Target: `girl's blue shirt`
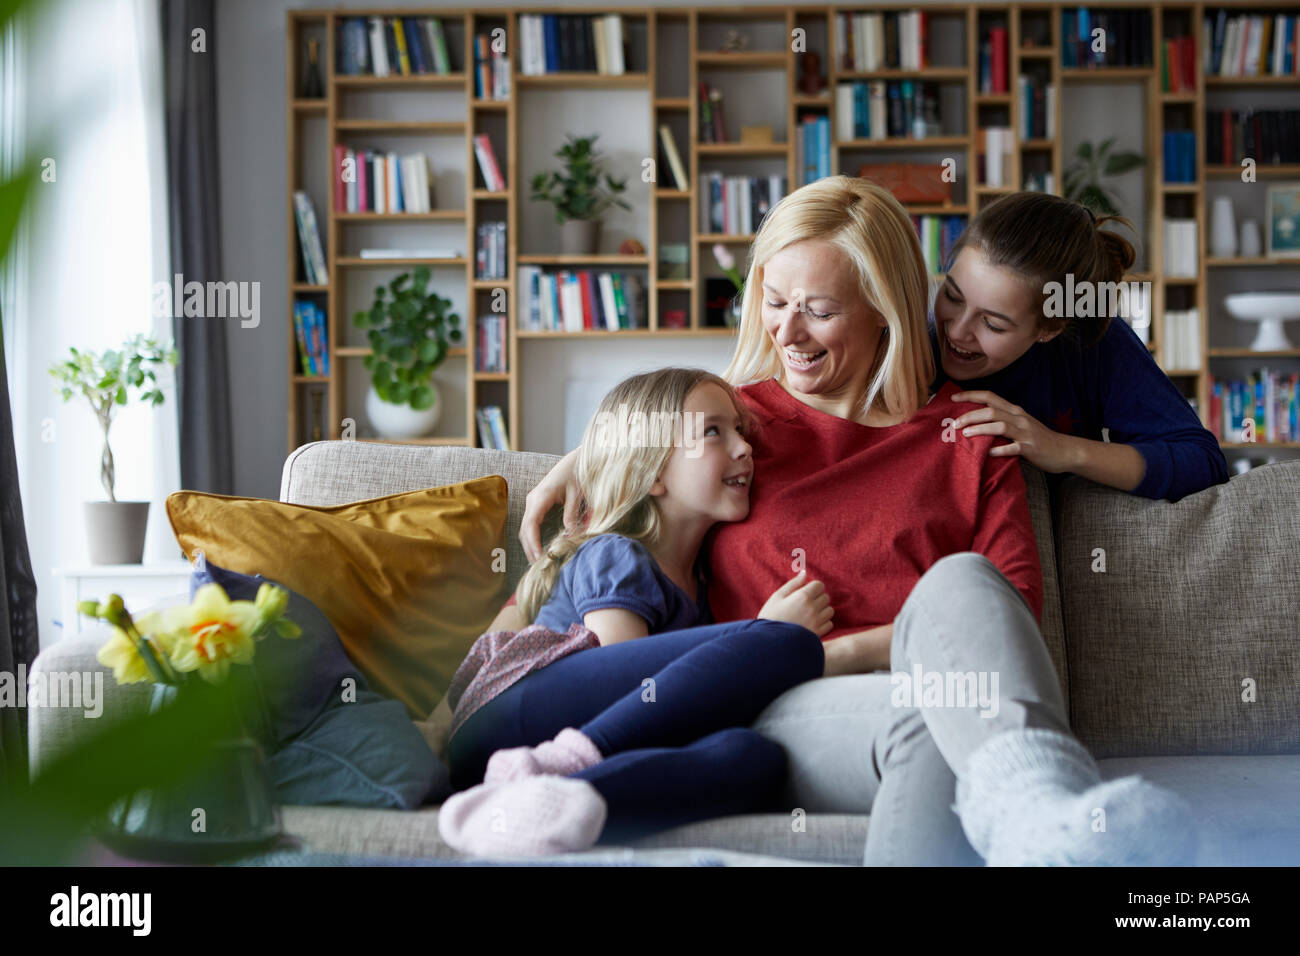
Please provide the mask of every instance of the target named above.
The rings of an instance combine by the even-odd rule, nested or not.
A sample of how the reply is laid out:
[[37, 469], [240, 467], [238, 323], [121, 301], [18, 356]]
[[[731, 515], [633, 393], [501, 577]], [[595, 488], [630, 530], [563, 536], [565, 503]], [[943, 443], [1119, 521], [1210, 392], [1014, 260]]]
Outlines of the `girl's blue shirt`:
[[664, 574], [651, 554], [641, 543], [617, 534], [602, 534], [585, 541], [563, 567], [551, 596], [539, 611], [534, 623], [562, 633], [567, 631], [573, 623], [581, 623], [588, 612], [609, 608], [621, 608], [634, 612], [646, 620], [650, 634], [713, 623], [701, 561], [696, 562], [697, 599], [693, 601], [680, 587]]
[[[1035, 342], [1023, 356], [993, 375], [957, 383], [966, 391], [988, 390], [1019, 406], [1045, 426], [1061, 433], [1101, 441], [1106, 427], [1110, 442], [1132, 445], [1144, 458], [1147, 472], [1133, 494], [1154, 499], [1176, 500], [1229, 479], [1228, 465], [1217, 440], [1201, 423], [1188, 401], [1159, 367], [1127, 321], [1114, 318], [1098, 343], [1086, 347], [1062, 334], [1046, 343]], [[940, 387], [948, 379], [942, 368], [934, 314], [929, 315], [929, 333], [938, 375], [932, 389]]]

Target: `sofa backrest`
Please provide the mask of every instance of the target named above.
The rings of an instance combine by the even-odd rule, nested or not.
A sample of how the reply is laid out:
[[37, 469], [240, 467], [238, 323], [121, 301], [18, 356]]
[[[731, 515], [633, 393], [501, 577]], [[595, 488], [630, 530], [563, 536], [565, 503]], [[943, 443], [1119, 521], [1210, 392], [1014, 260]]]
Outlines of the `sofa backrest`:
[[[313, 442], [299, 447], [289, 455], [283, 466], [280, 501], [305, 505], [324, 506], [466, 481], [490, 475], [503, 475], [508, 485], [508, 512], [503, 544], [506, 550], [507, 595], [512, 591], [529, 566], [518, 537], [527, 494], [551, 469], [561, 456], [526, 452], [511, 452], [455, 446], [427, 446], [366, 441], [338, 440]], [[544, 539], [559, 530], [563, 514], [556, 508], [543, 525]]]
[[1262, 466], [1174, 503], [1140, 498], [1075, 477], [1068, 478], [1061, 487], [1057, 532], [1073, 731], [1098, 756], [1300, 753], [1300, 461]]

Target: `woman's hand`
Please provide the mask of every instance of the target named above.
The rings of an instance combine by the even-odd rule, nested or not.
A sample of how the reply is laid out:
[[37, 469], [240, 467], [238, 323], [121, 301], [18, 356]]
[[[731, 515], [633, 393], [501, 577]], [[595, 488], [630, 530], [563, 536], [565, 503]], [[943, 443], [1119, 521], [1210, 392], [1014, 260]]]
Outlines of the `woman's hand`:
[[955, 420], [952, 427], [961, 429], [964, 436], [993, 435], [1008, 439], [1011, 444], [994, 446], [989, 452], [990, 456], [1004, 456], [1019, 455], [1045, 472], [1058, 473], [1077, 470], [1076, 439], [1048, 428], [1017, 406], [1013, 405], [992, 392], [982, 391], [958, 392], [951, 398], [955, 402], [966, 402], [982, 404], [988, 407], [964, 413]]
[[823, 584], [818, 580], [806, 581], [806, 572], [800, 571], [797, 575], [779, 587], [768, 600], [758, 614], [758, 618], [782, 621], [801, 625], [822, 637], [832, 629], [833, 610]]
[[576, 530], [578, 517], [582, 502], [582, 494], [575, 477], [578, 453], [576, 449], [566, 455], [526, 496], [526, 507], [522, 517], [519, 536], [527, 560], [532, 564], [542, 556], [541, 531], [543, 521], [549, 511], [557, 504], [564, 504], [563, 523], [566, 531]]

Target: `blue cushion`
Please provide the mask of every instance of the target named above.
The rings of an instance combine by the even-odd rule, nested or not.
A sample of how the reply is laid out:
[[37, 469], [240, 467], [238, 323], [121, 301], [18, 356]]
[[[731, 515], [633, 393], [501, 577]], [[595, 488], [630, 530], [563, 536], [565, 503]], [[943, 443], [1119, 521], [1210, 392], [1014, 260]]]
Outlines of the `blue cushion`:
[[[250, 716], [250, 729], [262, 742], [268, 753], [267, 768], [280, 803], [302, 805], [338, 804], [386, 808], [413, 809], [426, 802], [439, 802], [451, 793], [448, 772], [411, 721], [403, 705], [373, 692], [346, 654], [336, 631], [324, 614], [303, 596], [285, 587], [290, 595], [286, 615], [303, 630], [300, 638], [287, 640], [271, 634], [259, 642], [252, 668], [232, 667], [232, 675], [242, 671], [243, 712]], [[192, 572], [190, 596], [204, 583], [218, 583], [232, 600], [252, 600], [266, 577], [239, 574], [206, 562], [204, 569]]]

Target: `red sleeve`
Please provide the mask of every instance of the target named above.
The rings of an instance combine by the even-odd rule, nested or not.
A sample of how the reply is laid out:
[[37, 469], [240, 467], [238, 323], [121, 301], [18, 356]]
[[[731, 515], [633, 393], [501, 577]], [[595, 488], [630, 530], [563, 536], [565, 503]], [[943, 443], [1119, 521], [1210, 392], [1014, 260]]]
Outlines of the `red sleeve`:
[[985, 453], [981, 473], [981, 492], [971, 550], [986, 556], [1021, 593], [1041, 625], [1043, 594], [1042, 573], [1028, 505], [1026, 486], [1017, 456], [993, 457]]

